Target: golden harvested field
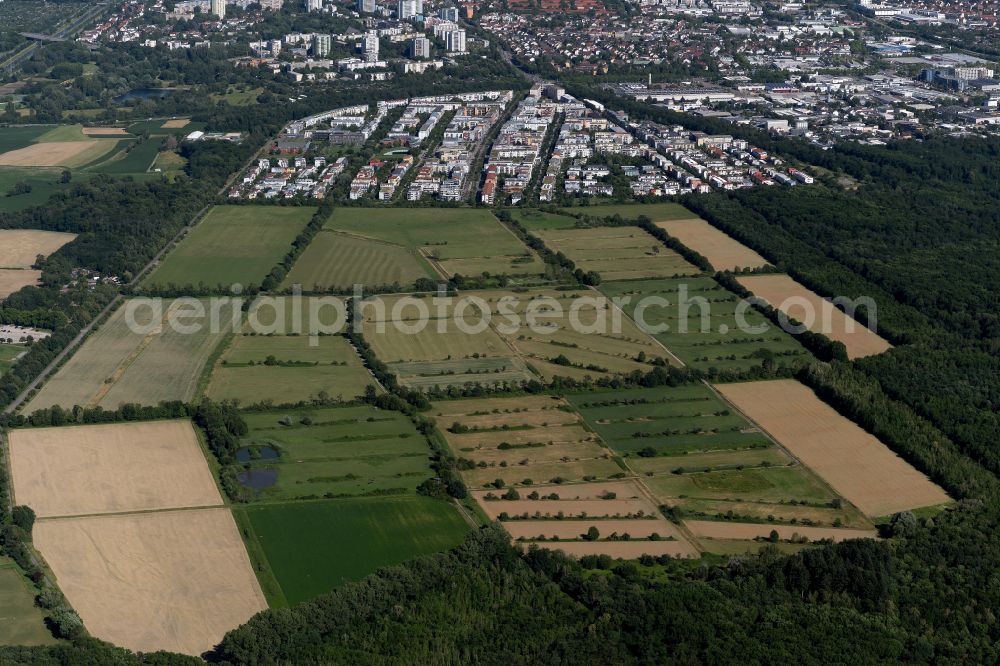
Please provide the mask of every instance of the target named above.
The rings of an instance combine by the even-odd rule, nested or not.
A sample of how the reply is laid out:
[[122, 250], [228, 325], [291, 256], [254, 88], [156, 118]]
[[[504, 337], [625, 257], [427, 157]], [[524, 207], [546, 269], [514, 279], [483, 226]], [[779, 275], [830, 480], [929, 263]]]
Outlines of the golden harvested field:
[[0, 230], [0, 268], [30, 269], [35, 262], [38, 255], [47, 257], [63, 246], [76, 238], [76, 234], [35, 230]]
[[844, 343], [849, 359], [854, 359], [882, 353], [893, 346], [874, 332], [847, 315], [832, 304], [786, 275], [775, 274], [737, 277], [738, 282], [753, 294], [806, 326], [813, 332], [822, 334], [832, 340]]
[[764, 465], [773, 466], [788, 465], [792, 460], [778, 447], [754, 448], [738, 450], [728, 450], [692, 452], [676, 456], [660, 456], [652, 457], [630, 456], [629, 466], [639, 474], [667, 474], [680, 467], [687, 468], [709, 467], [722, 469], [742, 466], [750, 468]]
[[700, 218], [656, 222], [656, 226], [661, 228], [688, 248], [704, 256], [717, 271], [734, 270], [741, 268], [756, 268], [767, 266], [768, 262], [756, 252], [737, 241]]
[[171, 129], [182, 128], [186, 126], [191, 122], [190, 119], [183, 118], [181, 119], [174, 119], [168, 120], [163, 123], [161, 127], [165, 129]]
[[186, 420], [128, 423], [12, 430], [9, 435], [11, 472], [16, 503], [31, 506], [39, 517], [52, 517], [222, 505], [222, 500], [190, 422]]
[[578, 422], [578, 417], [572, 412], [565, 409], [565, 403], [557, 397], [551, 397], [540, 401], [537, 396], [519, 396], [507, 398], [486, 398], [436, 402], [433, 407], [434, 415], [443, 419], [447, 417], [463, 417], [465, 425], [487, 427], [506, 423], [515, 418], [521, 423], [527, 423], [533, 425]]
[[170, 400], [190, 400], [194, 397], [199, 378], [208, 358], [228, 332], [232, 322], [230, 305], [221, 309], [218, 329], [213, 331], [207, 316], [199, 321], [204, 324], [198, 332], [185, 334], [182, 328], [171, 325], [171, 319], [184, 326], [195, 322], [184, 314], [192, 311], [186, 301], [164, 301], [161, 314], [143, 306], [132, 312], [137, 328], [129, 326], [129, 301], [118, 309], [43, 386], [25, 409], [25, 413], [57, 405], [68, 407], [76, 405], [114, 409], [125, 402], [153, 405]]
[[787, 524], [794, 522], [815, 526], [838, 527], [872, 530], [872, 524], [857, 508], [846, 502], [839, 508], [823, 506], [724, 500], [702, 500], [689, 498], [682, 500], [670, 499], [670, 505], [679, 505], [698, 513], [723, 518], [731, 512], [742, 519], [761, 521], [766, 520]]
[[476, 488], [500, 478], [509, 484], [522, 483], [526, 478], [542, 484], [556, 478], [571, 480], [593, 475], [603, 479], [622, 470], [610, 460], [610, 454], [599, 438], [583, 427], [582, 421], [563, 400], [549, 396], [532, 396], [434, 403], [430, 412], [455, 455], [475, 463], [477, 467], [461, 472], [467, 483]]
[[[472, 491], [471, 495], [482, 505], [485, 512], [494, 519], [503, 511], [512, 516], [527, 516], [531, 518], [556, 517], [560, 514], [567, 516], [587, 516], [591, 518], [615, 519], [660, 516], [657, 507], [635, 479], [566, 484], [536, 485], [518, 490], [522, 499], [514, 500], [498, 499], [506, 490], [502, 489]], [[539, 498], [530, 498], [536, 492]]]
[[621, 520], [591, 520], [585, 519], [563, 520], [517, 520], [504, 522], [503, 526], [513, 539], [534, 540], [542, 538], [547, 539], [580, 540], [592, 526], [597, 529], [601, 539], [614, 535], [621, 536], [626, 534], [635, 539], [645, 539], [654, 534], [663, 537], [676, 534], [676, 528], [664, 519], [653, 519]]
[[225, 634], [267, 606], [236, 525], [228, 508], [221, 508], [40, 520], [34, 527], [34, 543], [54, 573], [59, 586], [93, 636], [132, 650], [148, 652], [165, 649], [197, 656], [217, 644]]
[[652, 277], [670, 277], [676, 275], [696, 275], [701, 271], [639, 227], [624, 226], [620, 227], [608, 227], [537, 230], [533, 232], [553, 251], [561, 251], [583, 271], [597, 271], [605, 281]]
[[[579, 484], [567, 484], [559, 486], [538, 486], [533, 489], [542, 494], [557, 493], [563, 500], [602, 500], [613, 492], [618, 500], [635, 499], [646, 501], [646, 496], [634, 480], [621, 480], [617, 481], [594, 482]], [[490, 491], [472, 491], [472, 495], [479, 500]]]
[[113, 135], [120, 135], [124, 137], [129, 136], [129, 134], [125, 128], [115, 127], [82, 127], [82, 133], [87, 136], [94, 135], [108, 136]]
[[74, 141], [55, 141], [33, 144], [29, 146], [0, 154], [0, 166], [39, 167], [47, 167], [60, 166], [72, 167], [81, 166], [95, 160], [113, 149], [117, 145], [118, 139], [105, 139]]
[[716, 389], [740, 410], [759, 425], [835, 490], [869, 516], [883, 516], [905, 510], [942, 504], [951, 501], [946, 493], [878, 440], [820, 400], [809, 388], [794, 380], [777, 380], [717, 385]]
[[877, 538], [876, 530], [846, 529], [763, 523], [740, 523], [721, 521], [685, 521], [685, 525], [696, 537], [710, 539], [753, 539], [759, 537], [768, 538], [772, 531], [777, 532], [780, 539], [787, 540], [796, 537], [804, 537], [810, 541], [817, 541], [825, 539], [831, 539], [836, 542], [850, 539]]
[[613, 475], [619, 474], [623, 471], [610, 457], [604, 458], [584, 458], [565, 461], [536, 463], [531, 465], [509, 465], [505, 467], [495, 466], [479, 467], [461, 472], [466, 484], [471, 488], [482, 488], [500, 478], [508, 485], [522, 485], [526, 479], [534, 483], [555, 483], [557, 478], [567, 482], [584, 480], [584, 476], [596, 479], [608, 479]]
[[[499, 499], [504, 490], [472, 492], [473, 496], [491, 519], [499, 519], [512, 538], [521, 542], [533, 542], [539, 539], [560, 539], [558, 545], [541, 541], [537, 545], [548, 548], [561, 548], [566, 545], [570, 554], [607, 554], [618, 558], [632, 549], [622, 549], [621, 543], [650, 544], [641, 546], [633, 557], [646, 553], [697, 556], [697, 551], [674, 524], [664, 518], [636, 480], [563, 485], [536, 486], [520, 489], [521, 500]], [[587, 541], [584, 536], [592, 527], [598, 529], [597, 540]], [[635, 541], [619, 541], [625, 534]], [[671, 545], [664, 551], [660, 539]], [[556, 494], [560, 499], [542, 499]], [[657, 541], [645, 541], [651, 537]]]
[[[591, 518], [620, 519], [642, 515], [657, 515], [656, 507], [649, 501], [643, 498], [621, 499], [584, 499], [578, 500], [569, 498], [554, 500], [537, 499], [503, 500], [487, 500], [483, 499], [489, 492], [475, 494], [485, 512], [494, 519], [504, 512], [511, 516], [526, 516], [530, 518], [556, 518], [561, 514], [565, 516], [580, 516], [585, 515]], [[567, 495], [567, 490], [583, 484], [575, 484], [571, 486], [545, 486], [519, 489], [519, 493], [523, 499], [531, 491], [537, 491], [541, 497], [555, 492], [562, 498]], [[492, 494], [499, 497], [505, 490], [493, 490]]]
[[608, 555], [613, 558], [636, 559], [644, 555], [658, 556], [663, 555], [680, 558], [690, 558], [697, 557], [698, 553], [697, 549], [686, 540], [662, 541], [592, 541], [554, 542], [520, 542], [527, 547], [533, 544], [546, 549], [563, 551], [567, 556], [580, 557], [587, 555]]
[[20, 269], [0, 269], [0, 301], [26, 286], [38, 284], [41, 276], [41, 271]]
[[506, 431], [478, 433], [455, 441], [462, 446], [458, 450], [460, 455], [478, 464], [483, 463], [490, 465], [527, 465], [603, 457], [605, 451], [598, 439], [580, 426], [564, 426], [541, 430], [517, 431]]

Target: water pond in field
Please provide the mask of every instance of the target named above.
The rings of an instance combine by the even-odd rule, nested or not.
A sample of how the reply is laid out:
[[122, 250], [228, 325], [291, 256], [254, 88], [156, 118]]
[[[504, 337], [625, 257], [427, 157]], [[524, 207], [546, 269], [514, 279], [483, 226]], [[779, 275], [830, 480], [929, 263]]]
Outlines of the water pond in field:
[[257, 490], [268, 488], [276, 484], [278, 477], [278, 470], [274, 469], [255, 469], [251, 468], [237, 473], [237, 479], [240, 484], [246, 488]]
[[263, 446], [259, 447], [242, 447], [237, 450], [235, 455], [238, 462], [248, 462], [258, 460], [273, 460], [279, 458], [280, 455], [277, 449], [269, 446]]

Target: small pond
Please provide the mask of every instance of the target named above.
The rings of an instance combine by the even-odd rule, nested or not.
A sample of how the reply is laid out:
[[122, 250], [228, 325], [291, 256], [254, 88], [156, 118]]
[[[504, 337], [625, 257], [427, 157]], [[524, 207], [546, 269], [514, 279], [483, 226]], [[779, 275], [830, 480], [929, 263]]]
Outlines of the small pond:
[[166, 97], [174, 91], [173, 89], [157, 88], [145, 88], [143, 89], [135, 89], [114, 98], [112, 102], [119, 104], [135, 100], [143, 100]]
[[237, 473], [237, 481], [244, 487], [252, 489], [262, 489], [270, 487], [276, 484], [278, 476], [278, 470], [272, 469], [248, 469]]
[[254, 455], [254, 449], [250, 447], [242, 447], [237, 450], [235, 455], [238, 462], [249, 462], [252, 460], [273, 460], [279, 458], [279, 453], [275, 448], [267, 446], [256, 447], [256, 455]]

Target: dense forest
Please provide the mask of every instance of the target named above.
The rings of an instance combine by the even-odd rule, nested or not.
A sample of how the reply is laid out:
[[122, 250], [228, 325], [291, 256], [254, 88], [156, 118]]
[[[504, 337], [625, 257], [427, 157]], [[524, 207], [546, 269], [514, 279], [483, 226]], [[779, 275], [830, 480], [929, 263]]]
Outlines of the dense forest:
[[[594, 556], [578, 562], [548, 551], [533, 550], [522, 556], [497, 526], [481, 529], [455, 550], [392, 567], [298, 607], [263, 612], [225, 638], [209, 661], [238, 664], [315, 663], [344, 664], [380, 663], [479, 664], [543, 663], [750, 664], [779, 663], [996, 663], [998, 630], [994, 614], [1000, 600], [993, 577], [1000, 542], [993, 525], [975, 510], [957, 510], [931, 521], [899, 521], [893, 542], [855, 541], [784, 557], [767, 549], [758, 557], [735, 558], [722, 566], [706, 566], [673, 560], [618, 563]], [[194, 661], [174, 654], [135, 655], [90, 640], [54, 648], [0, 648], [0, 661], [12, 664], [186, 664]]]

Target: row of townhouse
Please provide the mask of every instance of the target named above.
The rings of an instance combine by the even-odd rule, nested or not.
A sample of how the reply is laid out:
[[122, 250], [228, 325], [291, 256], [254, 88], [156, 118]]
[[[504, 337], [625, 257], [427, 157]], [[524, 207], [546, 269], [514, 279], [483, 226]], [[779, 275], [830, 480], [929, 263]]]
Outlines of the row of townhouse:
[[254, 199], [261, 197], [266, 199], [283, 198], [291, 198], [300, 195], [317, 199], [323, 199], [337, 177], [343, 172], [346, 165], [346, 158], [341, 158], [329, 165], [324, 157], [316, 157], [309, 159], [302, 157], [292, 158], [260, 159], [245, 172], [241, 181], [230, 189], [229, 197], [235, 199]]

